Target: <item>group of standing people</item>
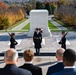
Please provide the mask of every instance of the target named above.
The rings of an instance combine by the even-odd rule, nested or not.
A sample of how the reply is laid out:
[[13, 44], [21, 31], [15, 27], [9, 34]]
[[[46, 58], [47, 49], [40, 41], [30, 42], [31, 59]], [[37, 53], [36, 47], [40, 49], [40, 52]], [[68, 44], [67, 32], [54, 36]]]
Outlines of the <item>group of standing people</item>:
[[[39, 56], [40, 52], [41, 45], [42, 39], [42, 32], [40, 28], [36, 28], [34, 32], [33, 38], [34, 46], [35, 50], [36, 48], [36, 54], [38, 54]], [[62, 31], [62, 37], [60, 41], [59, 40], [59, 44], [61, 44], [61, 48], [64, 48], [66, 51], [66, 36], [68, 32]]]
[[[25, 62], [23, 65], [19, 66], [19, 69], [16, 65], [18, 61], [18, 54], [16, 50], [15, 51], [15, 45], [19, 44], [16, 42], [14, 36], [16, 35], [13, 33], [9, 36], [11, 36], [10, 40], [11, 44], [10, 45], [10, 49], [6, 51], [4, 57], [4, 61], [6, 64], [4, 68], [0, 68], [0, 74], [3, 75], [43, 75], [42, 70], [41, 68], [32, 64], [32, 63], [34, 56], [34, 52], [31, 50], [25, 50], [23, 54], [23, 55]], [[54, 65], [49, 67], [47, 71], [47, 74], [45, 75], [76, 75], [75, 60], [76, 62], [76, 52], [74, 50], [70, 49], [66, 49], [66, 37], [67, 33], [63, 32], [62, 33], [62, 37], [59, 43], [59, 45], [60, 43], [62, 48], [57, 50], [56, 53], [56, 57], [58, 62], [56, 62], [58, 63]], [[37, 54], [39, 54], [39, 53], [41, 46], [42, 38], [42, 34], [41, 29], [37, 28], [36, 29], [33, 36], [33, 41], [34, 41]], [[12, 46], [13, 44], [14, 46]]]
[[[42, 68], [32, 64], [34, 63], [32, 62], [34, 58], [34, 52], [31, 50], [25, 50], [23, 54], [23, 55], [25, 62], [24, 64], [18, 67], [16, 66], [18, 62], [18, 54], [16, 50], [12, 48], [9, 49], [5, 52], [4, 57], [5, 67], [4, 68], [0, 68], [0, 74], [3, 75], [43, 75]], [[67, 50], [63, 49], [58, 49], [56, 53], [56, 57], [58, 61], [57, 64], [53, 65], [54, 66], [49, 66], [48, 71], [47, 69], [47, 74], [45, 75], [76, 75], [75, 60], [76, 62], [76, 52], [74, 50], [70, 49], [65, 49]]]
[[59, 48], [56, 52], [57, 63], [51, 66], [49, 66], [47, 71], [46, 75], [76, 75], [76, 69], [75, 65], [76, 59], [76, 52], [74, 50], [70, 49], [66, 49], [66, 50], [62, 48], [60, 50]]
[[33, 61], [34, 56], [34, 52], [31, 50], [25, 50], [23, 54], [23, 55], [25, 62], [24, 64], [19, 66], [20, 67], [17, 67], [18, 59], [18, 52], [13, 48], [8, 49], [5, 53], [4, 56], [5, 67], [4, 68], [0, 68], [0, 75], [42, 75], [42, 69], [40, 67], [33, 65], [32, 61]]
[[[36, 28], [33, 35], [34, 48], [36, 49], [36, 54], [39, 55], [40, 53], [40, 49], [42, 46], [41, 47], [42, 39], [42, 32], [43, 32], [41, 28]], [[62, 37], [60, 41], [59, 40], [59, 44], [61, 44], [61, 48], [64, 48], [66, 51], [66, 36], [68, 32], [66, 34], [65, 31], [62, 31]], [[11, 37], [10, 40], [10, 48], [14, 48], [15, 50], [15, 45], [19, 44], [18, 43], [15, 39], [15, 33], [11, 33], [10, 36]]]

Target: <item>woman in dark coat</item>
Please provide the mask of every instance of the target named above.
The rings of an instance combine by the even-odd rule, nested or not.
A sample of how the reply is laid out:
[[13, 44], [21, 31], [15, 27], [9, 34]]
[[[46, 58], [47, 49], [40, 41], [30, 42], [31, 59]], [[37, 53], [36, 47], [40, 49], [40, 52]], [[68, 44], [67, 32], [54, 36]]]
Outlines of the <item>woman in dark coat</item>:
[[36, 29], [33, 36], [33, 41], [35, 45], [36, 46], [34, 46], [36, 50], [36, 54], [39, 54], [40, 52], [41, 45], [42, 39], [42, 35], [38, 28], [36, 28]]
[[15, 45], [17, 45], [18, 44], [14, 37], [16, 35], [13, 33], [9, 35], [11, 36], [10, 40], [10, 48], [14, 48], [15, 50]]

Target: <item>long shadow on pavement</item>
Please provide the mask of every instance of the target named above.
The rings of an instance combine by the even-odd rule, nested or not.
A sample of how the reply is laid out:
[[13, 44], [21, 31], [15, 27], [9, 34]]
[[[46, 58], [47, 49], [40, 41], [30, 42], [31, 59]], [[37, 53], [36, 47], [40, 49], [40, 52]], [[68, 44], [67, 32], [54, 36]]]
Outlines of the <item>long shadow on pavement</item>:
[[[56, 53], [52, 53], [54, 52], [50, 53], [41, 53], [38, 55], [35, 53], [33, 54], [36, 56], [55, 56]], [[4, 52], [2, 52], [1, 54], [0, 52], [0, 56], [4, 56]], [[23, 53], [18, 53], [19, 56], [23, 56]]]
[[35, 65], [37, 66], [44, 66], [53, 64], [57, 62], [58, 61], [53, 61], [55, 62], [48, 62], [40, 64]]

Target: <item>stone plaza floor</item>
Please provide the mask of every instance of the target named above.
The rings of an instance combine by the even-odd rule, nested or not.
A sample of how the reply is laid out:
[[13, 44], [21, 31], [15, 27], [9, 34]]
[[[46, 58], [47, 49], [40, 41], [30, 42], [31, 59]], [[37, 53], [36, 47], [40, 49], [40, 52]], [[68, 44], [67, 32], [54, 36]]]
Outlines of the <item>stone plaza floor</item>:
[[[57, 60], [56, 60], [55, 56], [49, 56], [48, 54], [51, 53], [55, 53], [58, 48], [59, 50], [60, 46], [57, 42], [59, 41], [61, 37], [61, 33], [59, 32], [52, 32], [52, 36], [50, 37], [43, 37], [44, 41], [43, 45], [42, 43], [42, 49], [41, 47], [40, 53], [45, 53], [43, 54], [47, 53], [47, 55], [46, 57], [45, 55], [39, 56], [35, 56], [33, 62], [33, 64], [41, 67], [43, 72], [43, 75], [47, 75], [46, 74], [48, 67], [56, 63]], [[25, 51], [23, 50], [29, 49], [33, 50], [35, 54], [34, 44], [33, 46], [32, 36], [31, 38], [26, 36], [27, 33], [16, 33], [16, 41], [17, 39], [19, 44], [16, 46], [16, 51], [17, 49], [18, 53], [22, 53]], [[4, 53], [5, 51], [9, 49], [9, 40], [10, 38], [8, 34], [6, 33], [0, 33], [0, 54]], [[69, 32], [66, 37], [67, 39], [67, 48], [70, 48], [75, 50], [76, 52], [76, 32]], [[19, 56], [19, 61], [17, 66], [24, 64], [24, 61], [22, 56]], [[5, 66], [3, 65], [5, 65], [3, 60], [3, 56], [0, 56], [0, 68], [3, 67]]]

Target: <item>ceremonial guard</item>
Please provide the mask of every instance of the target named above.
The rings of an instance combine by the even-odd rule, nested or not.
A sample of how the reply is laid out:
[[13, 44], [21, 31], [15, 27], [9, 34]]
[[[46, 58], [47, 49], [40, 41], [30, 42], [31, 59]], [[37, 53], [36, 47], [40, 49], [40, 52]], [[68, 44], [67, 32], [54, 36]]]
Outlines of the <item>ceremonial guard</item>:
[[66, 36], [68, 32], [66, 34], [65, 31], [62, 31], [62, 37], [60, 41], [59, 40], [59, 44], [61, 44], [61, 48], [64, 48], [66, 51]]
[[34, 46], [36, 50], [36, 54], [38, 54], [39, 56], [40, 52], [41, 44], [42, 40], [42, 36], [41, 32], [39, 28], [36, 28], [36, 29], [34, 33], [33, 38]]
[[15, 45], [17, 45], [18, 44], [16, 40], [15, 39], [15, 33], [11, 33], [10, 36], [11, 36], [10, 41], [10, 48], [14, 48], [15, 50]]

